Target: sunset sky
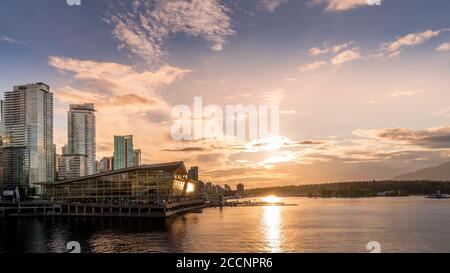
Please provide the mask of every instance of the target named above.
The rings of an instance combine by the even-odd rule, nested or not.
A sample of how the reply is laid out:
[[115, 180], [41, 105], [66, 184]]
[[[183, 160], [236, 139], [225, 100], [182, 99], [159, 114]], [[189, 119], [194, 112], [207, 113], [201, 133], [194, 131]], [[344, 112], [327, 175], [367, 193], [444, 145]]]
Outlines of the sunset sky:
[[[249, 187], [256, 187], [368, 179], [383, 179], [450, 161], [450, 0], [384, 0], [380, 6], [367, 4], [367, 0], [185, 0], [134, 1], [81, 0], [81, 6], [70, 6], [63, 0], [1, 0], [0, 7], [0, 93], [12, 90], [13, 85], [42, 81], [50, 85], [55, 95], [55, 139], [58, 149], [67, 142], [67, 113], [69, 103], [95, 103], [97, 110], [97, 157], [112, 156], [114, 135], [134, 135], [135, 147], [142, 149], [144, 163], [153, 163], [184, 160], [188, 166], [199, 165], [203, 181], [233, 184], [243, 182]], [[255, 142], [228, 140], [179, 142], [172, 139], [170, 133], [172, 107], [179, 104], [193, 105], [194, 96], [202, 96], [204, 104], [281, 104], [280, 136]]]

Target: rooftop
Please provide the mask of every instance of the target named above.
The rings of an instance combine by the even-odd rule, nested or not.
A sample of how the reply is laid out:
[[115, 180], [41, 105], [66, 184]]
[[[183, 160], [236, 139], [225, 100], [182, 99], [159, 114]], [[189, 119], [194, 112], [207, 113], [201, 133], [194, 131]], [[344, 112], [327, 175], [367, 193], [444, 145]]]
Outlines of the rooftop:
[[80, 181], [87, 179], [96, 178], [104, 176], [122, 173], [131, 171], [140, 170], [149, 170], [147, 169], [169, 171], [173, 172], [181, 168], [182, 172], [187, 174], [187, 170], [184, 164], [181, 160], [180, 162], [176, 162], [156, 164], [148, 165], [144, 165], [116, 170], [108, 172], [101, 173], [88, 176], [85, 176], [73, 179], [61, 181], [46, 183], [41, 184], [48, 185], [58, 185], [75, 182]]

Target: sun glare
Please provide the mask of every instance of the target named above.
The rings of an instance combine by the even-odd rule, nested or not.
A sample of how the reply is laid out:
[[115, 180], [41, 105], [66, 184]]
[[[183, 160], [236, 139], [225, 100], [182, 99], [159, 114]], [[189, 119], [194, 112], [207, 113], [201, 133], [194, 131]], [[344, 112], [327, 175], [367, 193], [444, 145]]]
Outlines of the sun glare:
[[187, 188], [187, 193], [191, 193], [195, 191], [195, 188], [193, 184], [192, 183], [188, 183]]
[[270, 195], [272, 196], [268, 196], [263, 198], [262, 199], [263, 202], [272, 203], [277, 203], [281, 201], [281, 198], [277, 197], [278, 196]]

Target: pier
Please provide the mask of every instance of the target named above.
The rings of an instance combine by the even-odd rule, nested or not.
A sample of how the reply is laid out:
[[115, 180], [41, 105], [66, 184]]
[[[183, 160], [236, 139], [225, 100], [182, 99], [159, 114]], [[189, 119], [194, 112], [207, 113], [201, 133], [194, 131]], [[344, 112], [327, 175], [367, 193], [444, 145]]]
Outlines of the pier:
[[143, 218], [166, 218], [189, 212], [196, 212], [206, 207], [203, 200], [194, 200], [174, 203], [161, 206], [149, 205], [128, 205], [124, 206], [120, 205], [104, 204], [67, 203], [61, 202], [47, 202], [43, 201], [16, 203], [12, 203], [4, 202], [0, 203], [0, 218], [11, 217], [99, 217], [120, 217]]

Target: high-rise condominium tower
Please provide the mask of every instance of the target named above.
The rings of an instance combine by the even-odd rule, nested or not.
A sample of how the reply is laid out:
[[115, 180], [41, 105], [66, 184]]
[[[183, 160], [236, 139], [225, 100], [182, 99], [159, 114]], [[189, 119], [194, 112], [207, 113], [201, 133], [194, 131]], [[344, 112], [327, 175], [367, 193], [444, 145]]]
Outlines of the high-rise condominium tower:
[[4, 176], [5, 189], [14, 189], [18, 187], [35, 190], [37, 195], [42, 193], [40, 183], [54, 181], [55, 171], [54, 164], [53, 125], [53, 95], [50, 91], [50, 87], [43, 83], [37, 83], [18, 86], [15, 86], [13, 91], [5, 93], [4, 106], [4, 120], [3, 154]]
[[86, 160], [82, 160], [83, 164], [85, 164], [84, 168], [80, 168], [86, 170], [80, 172], [82, 176], [85, 175], [91, 175], [96, 173], [96, 127], [95, 108], [94, 104], [75, 104], [71, 105], [68, 114], [68, 143], [65, 151], [65, 155], [86, 156]]
[[133, 167], [135, 164], [134, 159], [133, 140], [133, 136], [129, 135], [130, 136], [115, 136], [114, 139], [114, 170], [117, 170], [125, 168]]
[[3, 190], [3, 184], [4, 186], [3, 179], [3, 159], [2, 161], [3, 155], [3, 140], [4, 128], [3, 124], [4, 110], [3, 112], [4, 106], [3, 100], [0, 100], [0, 194]]

